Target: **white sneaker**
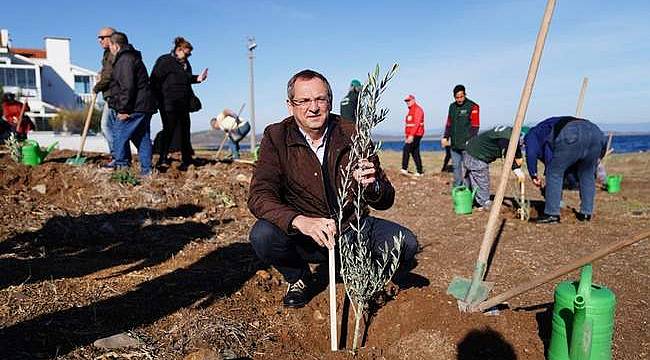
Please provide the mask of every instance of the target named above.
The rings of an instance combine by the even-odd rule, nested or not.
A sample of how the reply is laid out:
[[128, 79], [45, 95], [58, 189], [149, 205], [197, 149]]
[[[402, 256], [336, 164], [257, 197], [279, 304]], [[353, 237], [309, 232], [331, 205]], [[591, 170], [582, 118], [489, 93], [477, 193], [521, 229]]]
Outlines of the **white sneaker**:
[[410, 173], [406, 170], [404, 169], [400, 169], [400, 174], [402, 175], [406, 175], [407, 177]]
[[417, 172], [412, 176], [417, 177], [423, 177], [424, 175], [424, 173], [417, 173]]

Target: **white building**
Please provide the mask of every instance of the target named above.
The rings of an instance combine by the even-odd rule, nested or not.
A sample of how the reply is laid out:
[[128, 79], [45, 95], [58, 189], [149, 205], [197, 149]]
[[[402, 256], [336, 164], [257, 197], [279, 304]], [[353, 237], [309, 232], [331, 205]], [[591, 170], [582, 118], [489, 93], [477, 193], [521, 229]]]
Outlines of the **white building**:
[[26, 114], [34, 120], [37, 130], [50, 130], [48, 119], [55, 116], [60, 108], [66, 108], [70, 109], [81, 108], [90, 101], [92, 91], [95, 81], [96, 72], [71, 63], [70, 52], [70, 39], [59, 37], [45, 37], [45, 49], [12, 48], [8, 30], [2, 29], [0, 33], [0, 84], [5, 92], [15, 93], [19, 95], [18, 100], [22, 101], [27, 98], [31, 111]]

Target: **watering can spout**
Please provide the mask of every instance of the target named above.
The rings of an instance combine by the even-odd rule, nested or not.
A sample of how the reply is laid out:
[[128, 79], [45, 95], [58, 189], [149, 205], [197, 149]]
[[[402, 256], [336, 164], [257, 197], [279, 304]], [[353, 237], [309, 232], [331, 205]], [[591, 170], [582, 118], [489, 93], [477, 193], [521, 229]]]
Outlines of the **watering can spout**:
[[573, 328], [571, 336], [571, 340], [569, 350], [570, 360], [589, 360], [591, 353], [592, 330], [593, 326], [592, 319], [587, 316], [587, 305], [590, 301], [592, 280], [592, 266], [589, 264], [583, 267], [577, 293], [574, 299], [574, 311]]
[[41, 162], [58, 146], [59, 142], [57, 141], [47, 147], [47, 149], [43, 151], [40, 151], [40, 154]]

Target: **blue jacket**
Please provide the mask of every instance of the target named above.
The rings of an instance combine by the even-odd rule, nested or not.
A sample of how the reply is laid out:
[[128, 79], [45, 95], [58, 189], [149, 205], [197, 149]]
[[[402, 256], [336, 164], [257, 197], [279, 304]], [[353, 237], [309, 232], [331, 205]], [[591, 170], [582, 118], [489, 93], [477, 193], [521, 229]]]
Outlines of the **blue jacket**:
[[530, 129], [524, 138], [526, 157], [526, 161], [529, 175], [533, 178], [538, 176], [537, 169], [537, 160], [539, 160], [546, 165], [550, 164], [553, 156], [553, 143], [556, 136], [555, 132], [556, 126], [561, 121], [566, 122], [572, 119], [572, 117], [562, 116], [564, 117], [552, 117], [545, 120]]

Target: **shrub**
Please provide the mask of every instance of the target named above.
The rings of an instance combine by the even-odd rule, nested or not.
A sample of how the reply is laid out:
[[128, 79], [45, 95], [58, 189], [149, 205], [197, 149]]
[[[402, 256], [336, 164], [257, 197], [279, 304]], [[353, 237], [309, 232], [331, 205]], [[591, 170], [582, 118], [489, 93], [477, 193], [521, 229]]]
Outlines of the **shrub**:
[[[54, 131], [59, 132], [66, 131], [71, 133], [78, 134], [82, 132], [89, 105], [87, 105], [82, 109], [66, 109], [64, 108], [60, 110], [56, 117], [49, 119], [49, 124]], [[94, 108], [89, 129], [97, 133], [101, 130], [101, 110]]]

